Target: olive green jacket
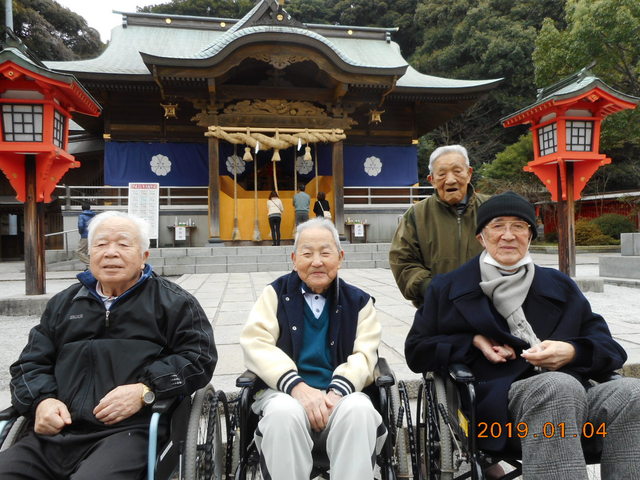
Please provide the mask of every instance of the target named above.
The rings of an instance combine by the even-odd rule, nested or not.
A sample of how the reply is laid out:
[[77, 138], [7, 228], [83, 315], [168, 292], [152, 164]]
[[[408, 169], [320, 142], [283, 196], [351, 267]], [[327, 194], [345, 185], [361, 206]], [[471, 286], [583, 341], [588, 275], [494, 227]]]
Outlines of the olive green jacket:
[[470, 198], [467, 207], [460, 216], [454, 207], [442, 201], [437, 194], [419, 202], [409, 208], [401, 218], [390, 247], [389, 263], [397, 284], [405, 298], [411, 300], [416, 307], [422, 306], [424, 294], [435, 275], [452, 271], [480, 253], [484, 249], [475, 237], [477, 207], [491, 196], [476, 193], [469, 184]]

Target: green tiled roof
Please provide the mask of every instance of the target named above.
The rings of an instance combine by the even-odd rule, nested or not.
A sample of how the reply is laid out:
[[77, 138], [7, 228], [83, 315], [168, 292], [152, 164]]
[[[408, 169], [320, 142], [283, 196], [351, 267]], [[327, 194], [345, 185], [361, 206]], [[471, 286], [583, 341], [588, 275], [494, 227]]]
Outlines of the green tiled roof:
[[[189, 17], [185, 16], [135, 13], [122, 13], [127, 22], [112, 29], [112, 38], [105, 51], [96, 59], [62, 62], [46, 62], [47, 67], [60, 71], [89, 74], [97, 77], [132, 76], [128, 79], [149, 79], [151, 74], [145, 62], [165, 64], [180, 63], [193, 65], [210, 60], [215, 62], [215, 56], [225, 52], [226, 47], [234, 48], [234, 44], [250, 43], [268, 38], [285, 39], [290, 36], [292, 42], [316, 45], [341, 62], [346, 69], [357, 71], [364, 69], [386, 75], [399, 75], [396, 88], [415, 93], [427, 90], [452, 93], [486, 91], [499, 83], [502, 79], [478, 80], [457, 80], [422, 74], [411, 67], [403, 57], [397, 44], [390, 40], [390, 34], [398, 29], [392, 29], [323, 25], [263, 25], [250, 22], [251, 16], [259, 14], [263, 4], [258, 2], [253, 10], [240, 20], [219, 19], [208, 17]], [[171, 24], [163, 23], [166, 16], [173, 20]], [[220, 28], [220, 23], [226, 20], [227, 29]]]

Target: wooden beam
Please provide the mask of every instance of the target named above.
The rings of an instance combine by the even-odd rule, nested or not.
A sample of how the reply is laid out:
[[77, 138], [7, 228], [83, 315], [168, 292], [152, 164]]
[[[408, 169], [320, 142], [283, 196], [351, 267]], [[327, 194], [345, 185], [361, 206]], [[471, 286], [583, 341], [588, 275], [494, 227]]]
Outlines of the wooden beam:
[[335, 225], [341, 239], [345, 239], [344, 230], [344, 165], [343, 142], [341, 141], [332, 144], [332, 175], [335, 211]]
[[219, 141], [217, 138], [209, 137], [208, 142], [209, 172], [209, 190], [208, 207], [209, 229], [209, 243], [220, 243], [220, 198], [219, 194], [220, 190], [219, 171]]
[[25, 266], [25, 295], [39, 295], [45, 293], [44, 226], [43, 203], [38, 204], [36, 196], [36, 156], [28, 153], [25, 157], [25, 173], [26, 201], [24, 205], [24, 244]]
[[310, 101], [322, 103], [326, 103], [334, 101], [334, 90], [322, 88], [290, 88], [267, 86], [260, 86], [259, 88], [254, 85], [249, 86], [233, 85], [224, 85], [219, 88], [217, 98], [221, 101], [226, 102], [241, 99], [281, 99], [303, 101]]

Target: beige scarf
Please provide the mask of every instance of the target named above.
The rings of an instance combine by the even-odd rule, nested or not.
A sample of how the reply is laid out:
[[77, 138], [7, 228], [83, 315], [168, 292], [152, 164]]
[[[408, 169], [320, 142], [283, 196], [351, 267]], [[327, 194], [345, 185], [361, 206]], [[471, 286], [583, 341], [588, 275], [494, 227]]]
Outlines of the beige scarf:
[[497, 267], [484, 261], [488, 254], [485, 250], [481, 255], [479, 260], [480, 264], [481, 279], [480, 286], [485, 295], [491, 300], [495, 308], [506, 320], [511, 334], [533, 346], [540, 342], [524, 314], [522, 306], [531, 286], [535, 272], [535, 268], [532, 262], [520, 266], [513, 274], [503, 275]]

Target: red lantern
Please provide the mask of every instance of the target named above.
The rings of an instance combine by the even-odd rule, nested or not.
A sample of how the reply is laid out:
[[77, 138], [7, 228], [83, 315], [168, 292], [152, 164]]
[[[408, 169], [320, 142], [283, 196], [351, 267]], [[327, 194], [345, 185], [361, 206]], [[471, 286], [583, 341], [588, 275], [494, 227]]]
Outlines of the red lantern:
[[0, 167], [16, 192], [16, 198], [24, 204], [25, 270], [27, 294], [45, 294], [44, 240], [43, 202], [51, 202], [51, 195], [57, 183], [68, 170], [79, 166], [74, 157], [67, 152], [68, 126], [72, 111], [97, 117], [100, 113], [100, 106], [72, 75], [58, 73], [49, 69], [40, 62], [29, 57], [28, 52], [12, 47], [0, 51]]
[[[586, 70], [582, 70], [568, 79], [540, 91], [537, 102], [503, 119], [503, 127], [509, 127], [522, 124], [530, 124], [533, 133], [534, 153], [534, 160], [528, 163], [523, 170], [535, 173], [551, 193], [553, 201], [566, 200], [569, 187], [573, 186], [572, 200], [579, 199], [584, 186], [599, 167], [612, 161], [599, 151], [601, 122], [608, 115], [627, 109], [634, 109], [640, 99], [617, 92]], [[573, 167], [570, 174], [567, 167]]]
[[550, 192], [553, 201], [558, 202], [559, 269], [570, 276], [575, 276], [575, 228], [574, 201], [580, 199], [580, 194], [588, 181], [601, 165], [609, 164], [612, 160], [599, 152], [601, 122], [608, 115], [627, 109], [635, 108], [640, 99], [616, 91], [585, 69], [564, 80], [538, 92], [538, 100], [533, 104], [503, 119], [503, 127], [530, 123], [533, 134], [534, 158], [523, 169], [536, 174]]
[[52, 193], [57, 183], [67, 171], [80, 165], [67, 151], [69, 121], [72, 111], [97, 117], [100, 113], [100, 106], [72, 75], [56, 73], [32, 61], [15, 48], [8, 48], [0, 52], [0, 107], [2, 111], [2, 120], [0, 124], [0, 167], [15, 190], [18, 201], [25, 202], [26, 196], [25, 155], [34, 155], [36, 159], [36, 202], [50, 202]]

